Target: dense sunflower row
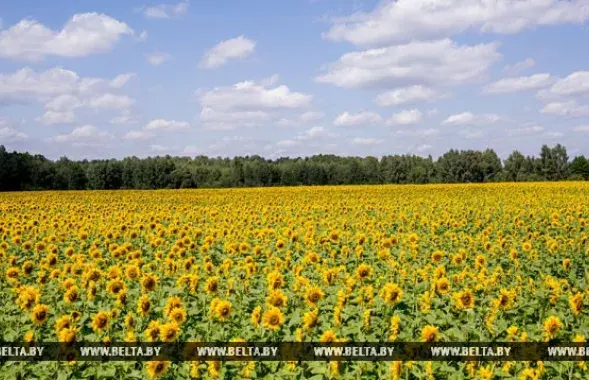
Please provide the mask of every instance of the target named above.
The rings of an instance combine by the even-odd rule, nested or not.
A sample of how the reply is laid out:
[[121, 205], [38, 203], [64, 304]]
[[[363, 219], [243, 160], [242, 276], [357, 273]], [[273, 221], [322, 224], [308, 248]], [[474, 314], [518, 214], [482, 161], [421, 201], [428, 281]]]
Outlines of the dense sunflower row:
[[[581, 183], [535, 184], [391, 186], [155, 191], [0, 193], [0, 262], [2, 274], [0, 332], [4, 341], [324, 341], [584, 341], [589, 332], [588, 302], [589, 256], [589, 185]], [[187, 377], [256, 377], [267, 376], [408, 378], [513, 377], [532, 378], [577, 375], [585, 378], [589, 373], [584, 363], [501, 363], [497, 364], [405, 362], [379, 363], [225, 363], [213, 362], [172, 364], [167, 362], [98, 364], [78, 362], [74, 363], [10, 363], [3, 369], [24, 376], [45, 376], [58, 373], [77, 378], [101, 374], [132, 377], [152, 376]]]

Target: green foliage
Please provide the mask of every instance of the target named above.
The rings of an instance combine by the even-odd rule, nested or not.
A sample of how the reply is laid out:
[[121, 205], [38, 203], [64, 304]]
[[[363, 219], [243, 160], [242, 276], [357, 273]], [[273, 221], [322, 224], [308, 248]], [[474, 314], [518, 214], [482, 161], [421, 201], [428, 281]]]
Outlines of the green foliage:
[[53, 162], [40, 155], [7, 151], [0, 145], [0, 191], [39, 190], [130, 189], [202, 188], [290, 186], [307, 185], [455, 183], [511, 181], [516, 182], [523, 181], [589, 180], [589, 163], [584, 156], [575, 157], [569, 165], [566, 147], [558, 144], [552, 148], [545, 145], [541, 148], [540, 157], [524, 156], [516, 150], [503, 162], [491, 148], [481, 151], [468, 150], [464, 151], [450, 150], [437, 159], [412, 155], [388, 155], [378, 159], [374, 157], [343, 157], [332, 155], [319, 155], [303, 158], [282, 158], [271, 160], [256, 156], [227, 158], [199, 156], [194, 158], [163, 156], [145, 158], [129, 157], [119, 160], [72, 161], [65, 157]]

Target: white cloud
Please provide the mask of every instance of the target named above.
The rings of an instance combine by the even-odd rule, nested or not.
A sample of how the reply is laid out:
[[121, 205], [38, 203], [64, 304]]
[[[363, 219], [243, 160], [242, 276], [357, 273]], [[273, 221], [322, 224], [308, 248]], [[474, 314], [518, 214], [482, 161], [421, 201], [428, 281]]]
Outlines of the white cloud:
[[422, 144], [416, 148], [416, 151], [420, 153], [423, 152], [430, 150], [432, 147], [431, 145], [427, 144]]
[[555, 80], [547, 73], [542, 73], [529, 76], [513, 77], [504, 78], [495, 82], [486, 85], [483, 89], [483, 93], [490, 94], [498, 94], [509, 93], [533, 90], [536, 90], [550, 86]]
[[197, 147], [192, 145], [187, 145], [182, 152], [185, 154], [192, 155], [202, 154], [202, 151], [198, 148]]
[[580, 125], [573, 128], [573, 131], [578, 132], [589, 132], [589, 125]]
[[35, 121], [39, 122], [46, 125], [65, 124], [70, 124], [76, 122], [76, 117], [72, 111], [68, 111], [62, 112], [49, 109], [40, 117], [35, 118]]
[[515, 135], [529, 135], [539, 133], [545, 130], [544, 129], [544, 128], [540, 126], [531, 124], [533, 125], [526, 125], [519, 128], [512, 129], [508, 129], [507, 131], [508, 135], [512, 136]]
[[255, 51], [256, 42], [242, 35], [235, 38], [222, 41], [206, 52], [201, 61], [201, 67], [208, 68], [215, 68], [223, 65], [232, 59], [242, 59], [247, 57]]
[[59, 68], [54, 68], [41, 72], [37, 72], [27, 67], [19, 70], [12, 74], [0, 74], [0, 103], [42, 103], [45, 108], [45, 114], [35, 120], [47, 124], [71, 123], [76, 119], [74, 111], [80, 108], [91, 108], [105, 110], [116, 110], [127, 111], [136, 101], [128, 96], [114, 93], [119, 91], [135, 74], [128, 73], [119, 75], [111, 80], [78, 76], [75, 72]]
[[134, 130], [135, 131], [130, 131], [126, 133], [123, 137], [123, 139], [130, 140], [148, 140], [154, 137], [156, 135], [153, 133], [148, 131]]
[[165, 146], [157, 144], [152, 144], [151, 146], [150, 144], [150, 149], [155, 152], [163, 152], [168, 151], [171, 149], [167, 146]]
[[367, 111], [363, 111], [358, 113], [350, 113], [346, 111], [335, 118], [333, 122], [334, 126], [366, 126], [378, 124], [382, 123], [383, 121], [382, 117], [378, 114], [374, 112]]
[[162, 119], [155, 119], [147, 123], [144, 127], [145, 130], [164, 130], [173, 131], [189, 129], [191, 125], [187, 122], [183, 121], [168, 120]]
[[232, 86], [226, 87], [216, 87], [209, 91], [200, 92], [197, 99], [202, 108], [200, 115], [200, 120], [206, 129], [230, 129], [259, 125], [264, 122], [277, 121], [281, 119], [276, 111], [292, 110], [299, 109], [310, 105], [313, 96], [301, 93], [293, 92], [285, 85], [276, 86], [277, 75], [258, 82], [250, 81], [240, 82]]
[[112, 109], [121, 110], [130, 108], [135, 102], [134, 99], [124, 95], [117, 95], [109, 93], [104, 94], [91, 98], [85, 103], [89, 108], [108, 109]]
[[417, 109], [411, 109], [409, 110], [404, 110], [391, 116], [387, 121], [387, 125], [409, 125], [416, 124], [420, 122], [422, 118], [422, 112]]
[[497, 50], [498, 45], [494, 43], [471, 45], [459, 45], [448, 39], [433, 41], [414, 41], [407, 44], [376, 49], [347, 53], [340, 57], [337, 61], [326, 66], [326, 72], [315, 78], [316, 82], [327, 83], [346, 88], [382, 88], [420, 84], [428, 85], [437, 84], [459, 84], [475, 82], [485, 78], [489, 67], [501, 57]]
[[360, 12], [334, 20], [334, 24], [323, 37], [335, 41], [346, 41], [362, 46], [387, 44], [451, 36], [469, 30], [496, 33], [516, 33], [524, 29], [544, 25], [553, 25], [569, 23], [580, 24], [589, 19], [589, 9], [585, 0], [562, 1], [558, 0], [527, 0], [523, 1], [503, 0], [447, 0], [443, 1], [423, 0], [387, 0], [381, 2], [371, 13]]
[[502, 119], [499, 115], [493, 114], [486, 114], [476, 115], [470, 112], [464, 112], [459, 114], [455, 114], [450, 116], [441, 123], [444, 125], [482, 125], [491, 124], [496, 122]]
[[556, 132], [552, 131], [553, 132], [546, 132], [542, 135], [545, 137], [550, 138], [559, 138], [564, 136], [564, 134], [560, 132]]
[[552, 102], [544, 105], [540, 112], [544, 114], [550, 114], [568, 117], [578, 117], [589, 116], [589, 105], [580, 105], [574, 100], [569, 101], [561, 102]]
[[118, 75], [116, 77], [109, 82], [109, 86], [117, 89], [121, 88], [127, 84], [129, 80], [136, 76], [136, 74], [134, 73], [126, 73]]
[[145, 17], [151, 19], [169, 19], [174, 17], [179, 16], [187, 12], [189, 4], [189, 1], [183, 1], [176, 4], [159, 4], [154, 6], [146, 7], [143, 11]]
[[[24, 140], [28, 138], [28, 135], [24, 133], [9, 127], [0, 127], [0, 142], [3, 143], [19, 141]], [[2, 125], [1, 123], [0, 126]]]
[[164, 63], [170, 59], [171, 57], [169, 54], [160, 52], [155, 52], [150, 54], [146, 57], [148, 62], [152, 65], [154, 66], [158, 66]]
[[91, 145], [99, 145], [100, 142], [104, 142], [104, 140], [112, 138], [112, 136], [106, 132], [98, 130], [97, 128], [91, 125], [85, 125], [80, 127], [73, 129], [71, 133], [63, 135], [58, 135], [51, 139], [52, 141], [60, 143], [72, 143], [80, 146]]
[[383, 143], [384, 141], [383, 139], [369, 138], [353, 138], [351, 142], [356, 145], [375, 145]]
[[[292, 118], [281, 118], [275, 122], [277, 126], [284, 127], [295, 127], [307, 125], [310, 123], [318, 121], [324, 118], [324, 113], [317, 111], [309, 111]], [[265, 114], [269, 117], [271, 115]]]
[[305, 123], [320, 120], [324, 117], [324, 113], [323, 112], [315, 111], [309, 111], [300, 115], [299, 120], [303, 123]]
[[431, 128], [427, 128], [429, 129], [415, 130], [416, 129], [408, 130], [398, 130], [394, 133], [399, 136], [421, 137], [430, 137], [439, 135], [440, 132], [439, 129]]
[[441, 93], [434, 89], [420, 85], [414, 85], [408, 87], [400, 88], [387, 92], [379, 94], [374, 100], [376, 104], [382, 107], [392, 106], [396, 106], [408, 103], [413, 103], [417, 102], [430, 101], [444, 97], [444, 94]]
[[110, 124], [121, 125], [137, 124], [138, 122], [137, 118], [131, 115], [130, 111], [128, 110], [122, 110], [121, 115], [115, 117], [110, 120]]
[[566, 97], [589, 96], [589, 71], [577, 71], [557, 81], [547, 90], [541, 91], [537, 94], [537, 97], [544, 100]]
[[516, 76], [520, 74], [521, 72], [526, 70], [535, 66], [535, 61], [531, 58], [527, 58], [524, 60], [516, 63], [512, 65], [507, 65], [503, 68], [503, 72], [508, 76]]
[[133, 35], [133, 30], [126, 24], [104, 14], [94, 13], [80, 13], [73, 16], [59, 31], [55, 31], [32, 19], [24, 19], [14, 26], [0, 32], [0, 57], [28, 60], [33, 61], [40, 60], [47, 56], [76, 57], [82, 57], [109, 51], [119, 40], [122, 35]]

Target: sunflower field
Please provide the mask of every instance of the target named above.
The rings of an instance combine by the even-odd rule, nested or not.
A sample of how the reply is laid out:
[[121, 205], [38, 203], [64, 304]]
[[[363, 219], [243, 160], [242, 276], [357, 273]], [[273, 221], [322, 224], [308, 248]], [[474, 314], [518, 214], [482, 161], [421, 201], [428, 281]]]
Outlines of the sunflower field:
[[[352, 342], [482, 341], [544, 341], [583, 342], [589, 335], [589, 226], [589, 183], [560, 183], [312, 187], [199, 190], [43, 192], [0, 194], [1, 337], [4, 342], [65, 342], [282, 341]], [[399, 378], [588, 378], [589, 371], [584, 362], [299, 362], [126, 362], [96, 363], [80, 362], [7, 362], [0, 365], [5, 378], [191, 378]]]

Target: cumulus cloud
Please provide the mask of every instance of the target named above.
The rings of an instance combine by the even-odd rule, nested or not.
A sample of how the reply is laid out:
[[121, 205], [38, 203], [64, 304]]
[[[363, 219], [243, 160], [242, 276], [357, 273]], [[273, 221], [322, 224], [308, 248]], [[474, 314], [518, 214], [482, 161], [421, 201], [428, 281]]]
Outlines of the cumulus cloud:
[[511, 65], [507, 65], [503, 68], [503, 72], [508, 76], [516, 76], [520, 74], [521, 72], [526, 70], [535, 66], [535, 60], [531, 58], [526, 58], [525, 60], [518, 62], [515, 63]]
[[516, 33], [525, 29], [545, 25], [570, 24], [581, 24], [589, 19], [589, 10], [586, 0], [561, 1], [557, 0], [528, 0], [524, 1], [502, 0], [451, 0], [443, 1], [421, 0], [386, 0], [380, 2], [372, 12], [358, 12], [350, 16], [334, 19], [330, 30], [323, 34], [324, 38], [335, 41], [346, 41], [359, 46], [383, 45], [450, 36], [469, 30], [487, 33], [500, 33], [505, 34]]
[[147, 131], [138, 130], [134, 130], [126, 133], [123, 137], [123, 139], [130, 140], [148, 140], [154, 137], [155, 135], [154, 133]]
[[492, 124], [502, 119], [500, 115], [494, 114], [485, 114], [477, 115], [470, 112], [464, 112], [459, 114], [455, 114], [450, 116], [441, 123], [444, 125], [454, 125], [458, 126], [471, 125], [483, 125]]
[[377, 113], [368, 111], [364, 111], [357, 113], [350, 113], [346, 111], [336, 117], [333, 123], [336, 126], [365, 126], [379, 124], [383, 122], [382, 117]]
[[188, 9], [189, 5], [189, 1], [184, 1], [174, 4], [160, 4], [148, 7], [143, 8], [143, 13], [146, 18], [151, 19], [168, 19], [179, 16], [186, 13]]
[[243, 59], [254, 53], [256, 42], [242, 35], [235, 38], [222, 41], [206, 52], [203, 57], [200, 64], [204, 68], [216, 68], [223, 65], [233, 59]]
[[419, 123], [421, 120], [423, 115], [421, 111], [417, 109], [411, 109], [409, 110], [404, 110], [393, 115], [387, 120], [387, 125], [410, 125]]
[[110, 51], [116, 43], [120, 40], [121, 36], [134, 34], [133, 30], [125, 23], [104, 14], [94, 13], [81, 13], [75, 15], [63, 26], [61, 30], [55, 31], [32, 19], [24, 19], [14, 26], [0, 32], [0, 57], [33, 61], [41, 60], [47, 56], [74, 57], [81, 57]]
[[352, 144], [359, 145], [375, 145], [383, 143], [384, 141], [383, 139], [371, 138], [354, 138], [351, 140]]
[[544, 129], [543, 127], [538, 125], [533, 124], [531, 125], [525, 125], [519, 128], [509, 129], [507, 131], [508, 135], [512, 136], [521, 135], [530, 135], [539, 133], [545, 130]]
[[575, 126], [573, 129], [573, 131], [578, 132], [589, 132], [589, 125], [578, 125], [580, 126]]
[[419, 137], [423, 138], [426, 137], [430, 137], [439, 135], [440, 132], [439, 129], [433, 128], [429, 128], [425, 129], [421, 129], [401, 130], [397, 130], [394, 135], [400, 136]]
[[146, 56], [147, 62], [154, 66], [158, 66], [164, 63], [170, 59], [171, 57], [169, 54], [160, 52], [155, 52]]
[[292, 91], [285, 85], [275, 85], [279, 77], [273, 76], [259, 82], [251, 81], [243, 81], [227, 87], [216, 87], [208, 91], [201, 92], [198, 97], [198, 101], [201, 107], [200, 120], [204, 127], [208, 129], [232, 129], [244, 126], [254, 126], [266, 122], [272, 121], [276, 122], [282, 118], [277, 111], [296, 110], [309, 106], [313, 96]]
[[71, 143], [77, 146], [86, 146], [99, 145], [105, 141], [112, 138], [112, 135], [104, 131], [101, 131], [94, 126], [90, 125], [86, 125], [73, 129], [71, 133], [62, 135], [58, 135], [49, 140], [58, 143]]
[[576, 71], [564, 78], [558, 79], [549, 89], [543, 90], [538, 92], [537, 97], [542, 100], [558, 99], [565, 97], [572, 97], [589, 96], [589, 71]]
[[71, 111], [59, 112], [61, 111], [56, 111], [49, 109], [42, 116], [35, 118], [35, 122], [36, 121], [46, 125], [65, 124], [70, 124], [75, 122], [76, 120], [75, 114]]
[[345, 88], [386, 88], [418, 84], [427, 85], [454, 85], [475, 82], [485, 78], [489, 67], [502, 57], [497, 51], [498, 44], [494, 43], [471, 45], [459, 45], [448, 38], [434, 41], [414, 41], [407, 44], [376, 49], [346, 53], [335, 62], [327, 65], [324, 73], [315, 78], [317, 82], [330, 84]]
[[13, 123], [9, 122], [10, 121], [4, 119], [0, 119], [0, 143], [8, 143], [25, 140], [28, 138], [28, 135], [15, 129]]
[[294, 117], [288, 118], [281, 118], [275, 123], [279, 126], [284, 127], [295, 127], [307, 125], [312, 122], [316, 122], [324, 118], [324, 113], [319, 111], [308, 111]]
[[504, 78], [495, 82], [486, 85], [483, 89], [483, 93], [488, 94], [498, 94], [509, 93], [533, 90], [536, 90], [547, 87], [554, 83], [554, 79], [547, 73], [542, 73], [529, 76], [513, 77]]
[[75, 121], [74, 110], [82, 108], [125, 111], [134, 105], [135, 100], [128, 96], [116, 93], [136, 74], [128, 73], [119, 75], [110, 80], [97, 78], [81, 77], [73, 71], [57, 68], [50, 69], [42, 72], [37, 72], [28, 67], [19, 70], [12, 74], [0, 74], [0, 103], [10, 104], [15, 103], [42, 103], [45, 108], [45, 114], [36, 120], [46, 124], [70, 123]]
[[549, 114], [567, 117], [582, 117], [589, 116], [589, 105], [584, 105], [578, 104], [578, 102], [574, 100], [569, 101], [559, 102], [551, 102], [544, 105], [540, 111], [541, 113], [545, 114]]
[[406, 87], [399, 88], [379, 94], [374, 100], [376, 104], [382, 107], [395, 106], [411, 103], [430, 101], [444, 97], [445, 95], [437, 90], [421, 85], [414, 85]]
[[147, 123], [144, 127], [144, 129], [149, 131], [158, 130], [176, 131], [181, 130], [189, 129], [191, 124], [185, 121], [180, 121], [160, 119], [155, 119]]

